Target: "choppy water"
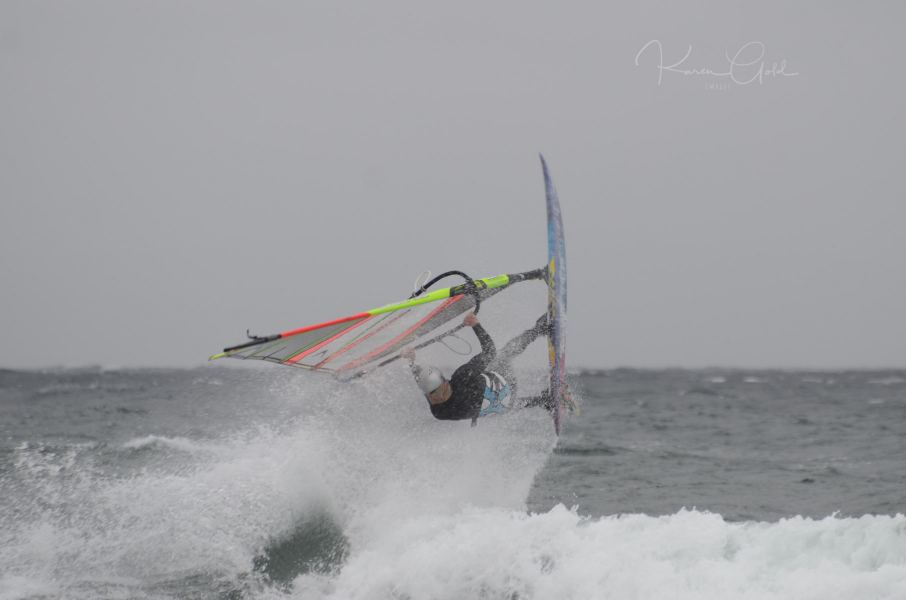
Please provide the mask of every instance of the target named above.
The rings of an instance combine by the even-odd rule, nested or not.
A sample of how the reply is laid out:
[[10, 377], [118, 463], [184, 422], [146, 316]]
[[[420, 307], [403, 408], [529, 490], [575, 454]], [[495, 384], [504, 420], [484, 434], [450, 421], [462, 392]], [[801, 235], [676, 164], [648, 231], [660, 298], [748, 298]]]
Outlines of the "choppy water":
[[583, 401], [583, 416], [572, 419], [558, 442], [546, 415], [537, 409], [485, 420], [478, 426], [434, 421], [404, 373], [391, 374], [369, 386], [341, 386], [306, 373], [266, 366], [255, 370], [212, 368], [188, 370], [0, 372], [0, 598], [451, 598], [906, 599], [906, 409], [906, 372], [827, 373], [620, 370], [576, 375], [572, 381]]

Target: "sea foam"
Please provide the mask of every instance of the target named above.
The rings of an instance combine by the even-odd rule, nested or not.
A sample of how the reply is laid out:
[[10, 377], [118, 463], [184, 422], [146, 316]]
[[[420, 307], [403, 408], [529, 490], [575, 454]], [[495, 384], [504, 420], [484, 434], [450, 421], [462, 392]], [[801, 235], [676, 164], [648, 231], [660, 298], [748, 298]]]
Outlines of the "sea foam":
[[813, 520], [795, 517], [774, 523], [728, 523], [718, 514], [684, 510], [669, 516], [626, 515], [589, 519], [560, 505], [542, 514], [475, 508], [448, 515], [421, 516], [401, 523], [399, 527], [354, 548], [342, 570], [332, 578], [308, 574], [295, 580], [293, 597], [366, 599], [391, 598], [492, 598], [585, 599], [589, 598], [756, 599], [851, 600], [857, 598], [896, 600], [906, 597], [906, 519], [901, 515]]

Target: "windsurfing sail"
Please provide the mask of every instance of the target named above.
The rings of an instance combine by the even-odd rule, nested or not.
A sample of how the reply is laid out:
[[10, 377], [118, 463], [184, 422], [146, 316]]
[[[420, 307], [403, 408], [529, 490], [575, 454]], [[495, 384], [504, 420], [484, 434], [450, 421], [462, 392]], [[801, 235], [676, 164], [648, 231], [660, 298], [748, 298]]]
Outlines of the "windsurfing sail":
[[544, 268], [531, 271], [468, 281], [461, 285], [426, 292], [424, 287], [408, 299], [345, 317], [268, 336], [250, 336], [250, 341], [227, 348], [209, 359], [231, 358], [261, 360], [330, 373], [343, 380], [349, 380], [366, 374], [397, 359], [401, 350], [408, 346], [420, 349], [445, 340], [462, 327], [457, 318], [514, 283], [547, 277]]

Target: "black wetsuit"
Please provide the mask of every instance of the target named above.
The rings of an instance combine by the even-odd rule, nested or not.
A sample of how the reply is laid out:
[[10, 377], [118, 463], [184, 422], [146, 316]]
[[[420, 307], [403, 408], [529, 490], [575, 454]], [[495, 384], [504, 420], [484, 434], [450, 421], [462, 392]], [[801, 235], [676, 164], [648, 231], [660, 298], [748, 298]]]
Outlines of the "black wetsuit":
[[[510, 360], [524, 351], [526, 347], [540, 335], [547, 331], [547, 315], [542, 315], [533, 327], [525, 331], [507, 343], [498, 356], [493, 340], [480, 324], [476, 324], [473, 329], [481, 345], [481, 352], [466, 363], [455, 370], [449, 381], [452, 391], [451, 397], [445, 402], [438, 404], [428, 404], [434, 417], [441, 420], [453, 420], [476, 419], [480, 413], [488, 380], [483, 374], [492, 371], [500, 374], [510, 386], [512, 397], [516, 395], [516, 378], [510, 366]], [[522, 406], [545, 406], [546, 395], [535, 398], [519, 399]]]
[[476, 324], [473, 329], [481, 345], [481, 352], [455, 371], [449, 381], [452, 389], [452, 396], [444, 402], [439, 404], [429, 404], [431, 412], [435, 418], [443, 420], [453, 420], [472, 419], [478, 416], [482, 406], [486, 381], [482, 374], [496, 356], [496, 350], [493, 340], [480, 324]]

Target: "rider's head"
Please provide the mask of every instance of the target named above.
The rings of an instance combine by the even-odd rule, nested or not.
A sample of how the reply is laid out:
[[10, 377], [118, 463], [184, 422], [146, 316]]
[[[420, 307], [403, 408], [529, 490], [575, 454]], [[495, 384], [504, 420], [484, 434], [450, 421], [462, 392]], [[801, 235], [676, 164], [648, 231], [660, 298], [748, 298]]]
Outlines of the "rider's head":
[[427, 366], [419, 369], [416, 379], [418, 386], [424, 394], [428, 397], [429, 401], [435, 404], [446, 401], [452, 394], [452, 389], [449, 383], [438, 368], [431, 366]]

